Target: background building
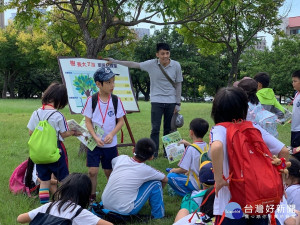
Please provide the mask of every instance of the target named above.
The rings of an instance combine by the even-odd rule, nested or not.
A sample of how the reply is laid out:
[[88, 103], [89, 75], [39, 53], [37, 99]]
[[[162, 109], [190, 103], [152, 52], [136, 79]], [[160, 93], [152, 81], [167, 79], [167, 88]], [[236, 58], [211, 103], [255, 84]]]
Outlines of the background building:
[[146, 35], [150, 36], [150, 29], [146, 28], [134, 28], [135, 33], [137, 34], [137, 38], [140, 39], [141, 39]]
[[282, 20], [282, 24], [280, 25], [280, 29], [284, 31], [284, 33], [288, 36], [296, 34], [300, 34], [300, 16], [295, 16], [297, 17], [289, 17], [285, 18]]

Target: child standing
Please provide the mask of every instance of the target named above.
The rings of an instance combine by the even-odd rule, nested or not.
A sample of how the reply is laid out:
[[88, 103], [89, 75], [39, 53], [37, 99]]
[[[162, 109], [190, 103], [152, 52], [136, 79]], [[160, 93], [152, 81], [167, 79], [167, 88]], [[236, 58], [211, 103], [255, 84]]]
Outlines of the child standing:
[[[117, 143], [117, 133], [122, 127], [124, 123], [124, 118], [122, 117], [126, 114], [121, 101], [118, 97], [118, 104], [116, 114], [115, 113], [112, 97], [112, 93], [115, 85], [115, 75], [109, 67], [104, 67], [98, 69], [94, 74], [94, 80], [99, 90], [96, 107], [93, 111], [92, 106], [92, 97], [88, 98], [84, 108], [83, 107], [82, 113], [85, 117], [86, 127], [98, 145], [93, 149], [88, 149], [87, 154], [87, 163], [88, 171], [92, 184], [91, 200], [96, 199], [97, 176], [99, 171], [99, 167], [100, 161], [105, 174], [108, 180], [112, 170], [112, 165], [111, 163], [112, 159], [118, 156]], [[94, 125], [96, 125], [102, 128], [104, 132], [102, 138], [99, 138], [94, 131]]]
[[256, 94], [260, 102], [266, 110], [267, 110], [277, 115], [278, 119], [282, 119], [284, 116], [285, 111], [284, 109], [277, 100], [275, 96], [274, 91], [270, 88], [268, 88], [270, 80], [270, 78], [268, 74], [264, 72], [260, 72], [254, 76], [254, 80], [256, 80], [258, 84], [258, 90]]
[[80, 135], [74, 131], [70, 131], [67, 125], [66, 120], [62, 113], [56, 110], [63, 109], [67, 105], [68, 101], [67, 88], [62, 84], [56, 83], [52, 83], [45, 91], [42, 97], [42, 107], [35, 111], [33, 113], [31, 117], [27, 126], [29, 130], [29, 135], [31, 136], [35, 128], [38, 124], [40, 120], [48, 120], [49, 124], [55, 129], [58, 134], [58, 147], [60, 150], [60, 157], [58, 161], [54, 163], [46, 164], [37, 164], [36, 167], [39, 179], [41, 180], [39, 194], [41, 204], [47, 203], [49, 200], [49, 190], [51, 183], [51, 174], [53, 173], [59, 182], [64, 179], [69, 174], [67, 153], [65, 147], [63, 143], [64, 138], [74, 135]]
[[[204, 137], [208, 130], [209, 126], [208, 122], [200, 118], [196, 118], [191, 121], [190, 126], [189, 135], [193, 141], [193, 145], [185, 140], [180, 141], [179, 143], [183, 143], [186, 147], [187, 146], [183, 154], [182, 158], [178, 164], [179, 168], [175, 168], [171, 169], [169, 174], [167, 175], [168, 179], [168, 183], [175, 191], [179, 195], [183, 197], [187, 194], [192, 192], [194, 190], [200, 190], [200, 184], [198, 178], [200, 167], [200, 163], [201, 151], [204, 152], [207, 147], [207, 143], [203, 141], [203, 137]], [[188, 176], [184, 175], [188, 172]]]
[[[294, 98], [293, 103], [292, 119], [291, 126], [291, 146], [294, 148], [296, 148], [300, 146], [300, 93], [300, 70], [296, 70], [292, 75], [292, 83], [293, 87], [297, 92]], [[295, 157], [297, 157], [299, 161], [300, 159], [300, 152], [298, 153], [296, 153]]]
[[141, 210], [145, 203], [149, 200], [151, 208], [151, 215], [156, 219], [164, 217], [164, 208], [162, 188], [167, 184], [167, 177], [161, 172], [145, 164], [145, 161], [154, 159], [154, 156], [156, 147], [154, 142], [148, 138], [144, 138], [139, 140], [133, 150], [135, 156], [131, 157], [123, 155], [117, 157], [112, 160], [113, 170], [110, 176], [107, 184], [103, 192], [102, 197], [104, 208], [123, 214], [136, 215]]
[[88, 176], [83, 174], [77, 173], [73, 173], [63, 180], [62, 184], [55, 193], [52, 198], [52, 202], [41, 206], [27, 213], [24, 213], [18, 216], [17, 222], [22, 223], [28, 223], [36, 217], [39, 212], [44, 213], [49, 212], [49, 214], [54, 216], [61, 217], [66, 219], [70, 219], [74, 217], [72, 224], [77, 225], [85, 224], [98, 225], [112, 225], [112, 223], [106, 221], [96, 216], [92, 213], [85, 209], [89, 204], [89, 198], [91, 190], [91, 182]]
[[[210, 152], [213, 165], [215, 184], [216, 189], [215, 190], [216, 195], [214, 203], [214, 214], [216, 217], [216, 224], [219, 224], [221, 217], [222, 216], [226, 206], [229, 202], [231, 198], [231, 194], [228, 187], [228, 182], [222, 178], [229, 178], [229, 163], [227, 149], [227, 130], [224, 126], [216, 125], [211, 130], [210, 138], [211, 146]], [[215, 123], [226, 122], [232, 122], [246, 119], [248, 104], [247, 94], [241, 88], [233, 87], [228, 87], [220, 89], [214, 98], [211, 115]], [[272, 154], [288, 159], [289, 153], [288, 149], [278, 140], [259, 126], [260, 125], [254, 124], [252, 125], [260, 131], [263, 139]], [[254, 224], [258, 225], [263, 224], [268, 224], [268, 218], [264, 219], [252, 218], [246, 219], [243, 217], [239, 219], [230, 219], [225, 217], [221, 225], [231, 224]]]

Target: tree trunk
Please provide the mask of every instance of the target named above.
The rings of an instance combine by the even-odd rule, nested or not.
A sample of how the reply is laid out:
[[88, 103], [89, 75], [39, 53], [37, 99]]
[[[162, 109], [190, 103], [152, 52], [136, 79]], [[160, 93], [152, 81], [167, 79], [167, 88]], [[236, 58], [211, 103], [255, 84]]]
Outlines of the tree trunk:
[[11, 76], [9, 80], [9, 88], [10, 98], [13, 98], [14, 100], [15, 96], [15, 77], [13, 76]]
[[237, 80], [238, 68], [238, 63], [240, 58], [240, 54], [238, 53], [234, 54], [233, 54], [231, 58], [231, 67], [230, 74], [228, 80], [228, 86], [232, 86], [233, 82]]
[[3, 81], [2, 97], [4, 99], [8, 98], [6, 96], [6, 95], [8, 88], [8, 78], [7, 74], [4, 74], [3, 77], [4, 78]]

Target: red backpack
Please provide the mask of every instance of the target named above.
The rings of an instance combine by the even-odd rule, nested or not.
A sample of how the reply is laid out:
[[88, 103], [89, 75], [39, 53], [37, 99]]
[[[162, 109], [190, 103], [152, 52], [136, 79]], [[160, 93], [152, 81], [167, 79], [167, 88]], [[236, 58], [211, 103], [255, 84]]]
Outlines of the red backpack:
[[[272, 165], [271, 161], [272, 155], [262, 138], [261, 132], [253, 126], [252, 122], [248, 121], [244, 121], [235, 123], [227, 122], [217, 124], [227, 128], [227, 147], [229, 166], [229, 187], [231, 195], [231, 199], [230, 202], [237, 202], [241, 207], [244, 213], [251, 215], [261, 215], [272, 214], [274, 213], [282, 198], [284, 189], [281, 175], [280, 175], [275, 166]], [[257, 206], [262, 206], [258, 210]]]

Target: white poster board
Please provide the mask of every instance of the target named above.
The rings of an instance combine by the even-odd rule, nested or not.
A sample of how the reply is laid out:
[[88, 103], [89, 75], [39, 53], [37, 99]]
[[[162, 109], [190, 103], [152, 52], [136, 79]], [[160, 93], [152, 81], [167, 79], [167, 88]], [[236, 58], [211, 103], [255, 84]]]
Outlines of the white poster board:
[[[82, 109], [84, 106], [88, 97], [95, 93], [99, 91], [99, 90], [95, 84], [93, 77], [93, 75], [98, 68], [106, 66], [106, 61], [102, 60], [82, 58], [60, 57], [58, 58], [62, 79], [66, 86], [68, 94], [69, 105], [71, 113], [81, 113]], [[115, 76], [115, 87], [113, 93], [121, 98], [124, 108], [128, 112], [139, 112], [139, 108], [135, 98], [132, 86], [128, 67], [116, 64], [111, 64], [107, 66], [109, 66], [114, 73], [120, 74], [119, 76]]]

